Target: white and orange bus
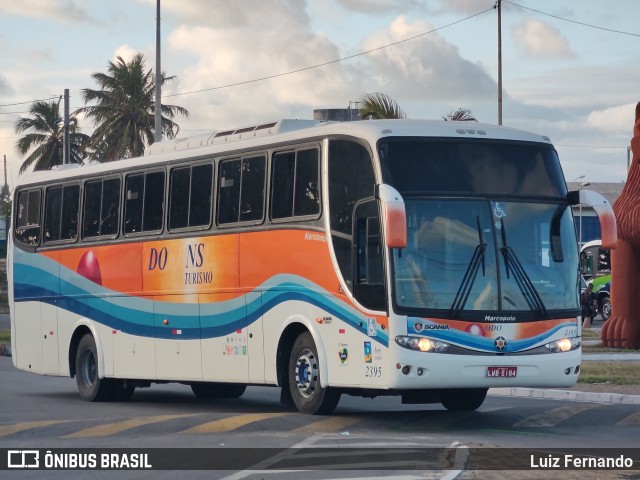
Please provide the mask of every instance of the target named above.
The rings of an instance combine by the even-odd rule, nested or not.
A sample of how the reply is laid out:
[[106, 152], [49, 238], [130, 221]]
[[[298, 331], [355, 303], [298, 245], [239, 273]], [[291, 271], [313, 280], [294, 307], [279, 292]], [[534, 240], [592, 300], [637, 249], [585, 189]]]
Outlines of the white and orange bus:
[[197, 397], [230, 398], [242, 395], [247, 385], [280, 386], [283, 399], [307, 414], [331, 413], [342, 395], [401, 395], [404, 403], [441, 403], [450, 410], [478, 409], [491, 387], [567, 387], [578, 381], [581, 358], [578, 251], [570, 204], [592, 204], [601, 216], [603, 239], [612, 245], [616, 223], [607, 201], [590, 191], [568, 192], [556, 152], [547, 137], [496, 126], [442, 121], [384, 120], [341, 123], [285, 120], [277, 122], [154, 144], [143, 158], [24, 175], [15, 189], [13, 218], [8, 253], [13, 361], [17, 368], [45, 375], [75, 376], [81, 397], [87, 401], [128, 400], [136, 389], [159, 381], [189, 384]]

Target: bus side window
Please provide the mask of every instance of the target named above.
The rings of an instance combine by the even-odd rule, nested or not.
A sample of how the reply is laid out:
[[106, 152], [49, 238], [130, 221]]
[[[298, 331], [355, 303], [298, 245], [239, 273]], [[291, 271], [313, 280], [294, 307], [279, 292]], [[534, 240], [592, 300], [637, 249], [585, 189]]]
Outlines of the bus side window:
[[264, 213], [264, 198], [266, 167], [266, 159], [262, 156], [257, 157], [245, 158], [242, 162], [242, 170], [240, 208], [240, 222], [262, 220]]
[[317, 149], [313, 148], [291, 152], [279, 152], [273, 155], [271, 202], [271, 219], [280, 219], [318, 215], [320, 211], [319, 186], [318, 182], [319, 176], [319, 155]]
[[263, 155], [246, 158], [221, 161], [219, 168], [218, 205], [217, 220], [219, 224], [228, 224], [232, 223], [262, 220], [264, 215], [264, 196], [266, 173], [266, 159]]
[[79, 185], [68, 185], [63, 187], [51, 187], [46, 190], [45, 201], [45, 220], [44, 239], [45, 243], [61, 240], [72, 240], [77, 238], [78, 228], [79, 192]]
[[17, 241], [29, 245], [35, 246], [39, 244], [40, 240], [40, 216], [41, 194], [39, 189], [33, 190], [25, 190], [20, 192], [18, 196], [18, 204], [16, 209], [15, 230], [15, 237]]
[[117, 235], [118, 231], [119, 208], [120, 204], [120, 178], [114, 178], [110, 179], [85, 182], [84, 191], [83, 238], [89, 238], [101, 236], [112, 236]]
[[162, 229], [162, 225], [164, 208], [164, 191], [165, 175], [163, 171], [144, 174], [136, 174], [127, 176], [125, 187], [126, 191], [125, 206], [125, 216], [124, 233], [134, 233], [142, 231], [158, 231]]

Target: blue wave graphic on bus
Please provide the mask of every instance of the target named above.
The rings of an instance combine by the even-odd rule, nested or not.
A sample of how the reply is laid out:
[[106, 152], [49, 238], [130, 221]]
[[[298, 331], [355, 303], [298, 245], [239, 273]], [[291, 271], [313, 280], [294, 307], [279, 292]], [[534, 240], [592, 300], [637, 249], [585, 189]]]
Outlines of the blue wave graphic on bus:
[[[183, 303], [161, 302], [120, 293], [103, 287], [87, 279], [46, 257], [16, 250], [14, 268], [14, 301], [38, 301], [50, 304], [78, 315], [89, 318], [113, 329], [134, 335], [159, 338], [176, 338], [173, 330], [180, 329], [180, 339], [217, 338], [247, 327], [269, 311], [285, 302], [298, 301], [313, 305], [334, 318], [367, 335], [367, 318], [355, 309], [336, 300], [317, 285], [302, 277], [286, 274], [274, 276], [253, 291], [261, 293], [248, 302], [243, 294], [234, 299], [215, 303]], [[376, 335], [368, 337], [388, 347], [388, 334], [378, 325]], [[162, 324], [166, 319], [168, 326]]]
[[[424, 329], [418, 332], [412, 327], [416, 321], [428, 325], [439, 325], [422, 318], [417, 318], [409, 317], [407, 320], [409, 334], [416, 334], [443, 341], [479, 351], [496, 353], [495, 339], [483, 337], [458, 330]], [[575, 323], [567, 322], [556, 326], [539, 335], [523, 339], [509, 339], [504, 349], [500, 350], [501, 353], [519, 352], [540, 346], [548, 342], [553, 335], [560, 330], [568, 328], [575, 328]]]

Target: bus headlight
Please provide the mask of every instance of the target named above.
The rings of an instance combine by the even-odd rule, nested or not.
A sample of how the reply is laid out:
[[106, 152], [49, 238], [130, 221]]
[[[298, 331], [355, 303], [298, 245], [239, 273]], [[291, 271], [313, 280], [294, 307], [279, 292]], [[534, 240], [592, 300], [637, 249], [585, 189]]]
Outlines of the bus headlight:
[[561, 352], [565, 352], [577, 349], [581, 346], [581, 337], [574, 337], [570, 338], [566, 338], [554, 341], [549, 343], [545, 345], [551, 352], [556, 353]]
[[448, 343], [438, 340], [431, 339], [426, 337], [402, 336], [398, 336], [394, 339], [399, 346], [409, 349], [424, 352], [433, 352], [440, 353], [446, 351], [450, 346]]

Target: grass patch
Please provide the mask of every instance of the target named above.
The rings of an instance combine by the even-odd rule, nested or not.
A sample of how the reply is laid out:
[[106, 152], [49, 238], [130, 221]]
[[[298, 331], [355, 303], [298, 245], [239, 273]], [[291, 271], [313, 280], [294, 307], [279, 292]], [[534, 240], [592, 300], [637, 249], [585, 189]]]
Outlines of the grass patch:
[[582, 345], [582, 354], [601, 353], [640, 353], [640, 350], [626, 349], [622, 348], [618, 348], [604, 347], [600, 344], [595, 345]]
[[10, 330], [0, 329], [0, 343], [4, 343], [9, 344], [11, 343], [11, 334]]
[[600, 337], [600, 332], [592, 329], [583, 329], [581, 335], [583, 339], [590, 339], [588, 340], [595, 339], [599, 339]]
[[582, 363], [581, 368], [580, 375], [578, 383], [585, 384], [602, 384], [625, 385], [638, 385], [640, 376], [640, 362], [630, 362], [626, 361], [610, 362], [594, 362], [588, 361]]

